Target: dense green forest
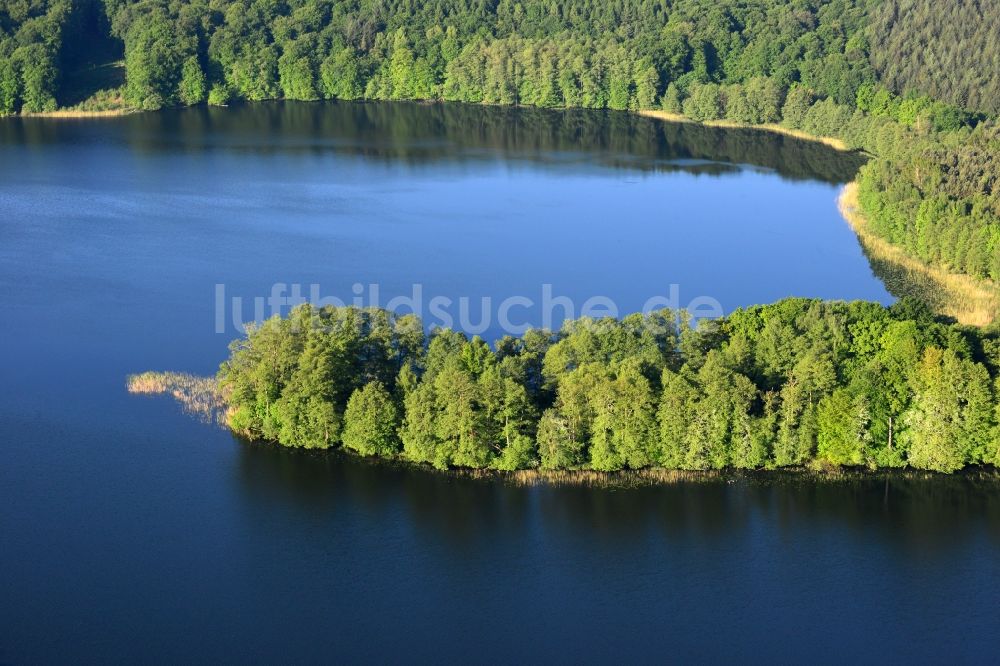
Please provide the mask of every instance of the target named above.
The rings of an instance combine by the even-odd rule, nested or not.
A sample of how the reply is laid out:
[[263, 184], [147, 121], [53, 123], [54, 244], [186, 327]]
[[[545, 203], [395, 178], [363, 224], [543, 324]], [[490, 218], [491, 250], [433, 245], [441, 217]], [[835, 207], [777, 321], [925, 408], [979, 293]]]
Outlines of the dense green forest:
[[[867, 16], [863, 1], [847, 0], [788, 3], [771, 0], [748, 3], [729, 0], [708, 6], [697, 0], [626, 0], [609, 4], [598, 0], [543, 0], [466, 2], [461, 0], [360, 2], [356, 0], [216, 1], [104, 0], [112, 35], [122, 42], [127, 73], [126, 100], [135, 107], [150, 109], [172, 104], [228, 99], [427, 98], [550, 106], [582, 106], [619, 109], [653, 105], [671, 82], [684, 91], [690, 83], [741, 82], [760, 76], [775, 77], [780, 88], [796, 81], [841, 103], [851, 103], [857, 86], [875, 80], [861, 32]], [[49, 0], [36, 9], [61, 7], [66, 21], [70, 4], [79, 12], [97, 0]], [[59, 34], [47, 40], [57, 52], [61, 46]]]
[[[74, 22], [89, 25], [68, 31], [67, 43], [98, 39], [94, 31], [108, 31], [121, 43], [127, 71], [126, 101], [146, 109], [182, 104], [233, 99], [412, 98], [531, 105], [624, 109], [676, 103], [678, 95], [699, 99], [690, 105], [708, 115], [725, 113], [754, 123], [778, 119], [783, 98], [794, 83], [815, 96], [854, 108], [860, 88], [876, 84], [915, 99], [928, 92], [961, 108], [994, 111], [993, 69], [980, 66], [996, 58], [995, 20], [971, 1], [940, 9], [926, 1], [900, 10], [898, 0], [723, 1], [707, 4], [698, 0], [523, 0], [342, 1], [325, 0], [26, 0], [8, 3], [0, 13], [1, 54], [14, 70], [35, 70], [26, 53], [10, 57], [15, 50], [44, 46], [54, 64], [63, 50], [80, 53], [79, 43], [63, 44], [62, 26]], [[934, 36], [950, 35], [948, 54], [976, 45], [976, 63], [936, 55]], [[737, 84], [715, 100], [712, 90], [691, 94], [695, 84]], [[896, 57], [924, 54], [919, 47], [929, 44], [926, 64], [900, 63]], [[888, 71], [888, 63], [917, 69], [928, 79]], [[89, 15], [102, 6], [109, 20], [100, 21]], [[58, 95], [57, 75], [47, 83], [51, 96]], [[954, 78], [938, 77], [933, 67], [946, 67]], [[15, 109], [27, 100], [15, 94]], [[713, 109], [713, 101], [731, 108]]]
[[982, 112], [996, 112], [1000, 103], [996, 7], [978, 2], [933, 3], [928, 0], [724, 0], [710, 4], [695, 0], [434, 0], [416, 3], [409, 0], [21, 0], [0, 8], [0, 113], [46, 111], [68, 96], [60, 84], [72, 61], [116, 42], [124, 57], [124, 88], [96, 93], [88, 109], [118, 102], [135, 109], [266, 99], [421, 99], [529, 106], [628, 109], [660, 108], [698, 120], [723, 119], [745, 124], [777, 123], [812, 134], [837, 137], [876, 156], [860, 173], [861, 204], [874, 232], [932, 266], [982, 279], [1000, 280], [1000, 206], [997, 199], [997, 124]]
[[813, 464], [879, 467], [910, 467], [948, 472], [973, 464], [1000, 462], [996, 377], [1000, 374], [1000, 340], [977, 329], [943, 323], [909, 300], [888, 308], [875, 304], [790, 299], [769, 306], [755, 306], [693, 328], [684, 312], [661, 311], [615, 319], [570, 321], [556, 334], [537, 329], [490, 344], [450, 330], [435, 330], [427, 337], [418, 318], [375, 309], [297, 307], [287, 318], [272, 318], [234, 343], [219, 376], [232, 430], [247, 437], [312, 448], [342, 447], [363, 455], [401, 458], [438, 467], [517, 469], [671, 469], [770, 468]]
[[0, 6], [0, 115], [18, 111], [35, 112], [53, 110], [57, 107], [56, 95], [60, 65], [59, 59], [62, 46], [62, 32], [71, 14], [72, 0], [24, 0], [19, 2], [5, 1]]
[[884, 143], [879, 159], [870, 161], [862, 170], [859, 180], [862, 206], [875, 231], [888, 240], [904, 247], [908, 252], [933, 265], [939, 265], [980, 278], [1000, 279], [1000, 168], [997, 158], [1000, 153], [1000, 128], [994, 123], [981, 123], [973, 130], [932, 137]]
[[1000, 40], [1000, 3], [988, 0], [887, 0], [878, 5], [873, 13], [872, 30], [872, 62], [882, 83], [896, 91], [916, 89], [956, 105], [994, 114], [1000, 112]]

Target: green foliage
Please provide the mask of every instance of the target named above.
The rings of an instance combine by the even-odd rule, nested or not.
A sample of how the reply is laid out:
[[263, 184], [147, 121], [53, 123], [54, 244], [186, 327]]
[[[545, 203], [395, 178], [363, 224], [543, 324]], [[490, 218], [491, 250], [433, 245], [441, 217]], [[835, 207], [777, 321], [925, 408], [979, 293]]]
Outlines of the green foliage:
[[278, 60], [279, 85], [285, 98], [289, 99], [310, 101], [319, 99], [319, 94], [317, 90], [313, 51], [314, 47], [312, 40], [306, 39], [299, 39], [287, 44]]
[[[873, 80], [864, 33], [868, 4], [859, 0], [798, 5], [793, 14], [783, 2], [746, 3], [725, 0], [708, 13], [698, 0], [666, 3], [626, 0], [618, 6], [591, 0], [526, 0], [516, 5], [507, 2], [472, 5], [456, 0], [415, 3], [391, 0], [377, 9], [312, 0], [260, 4], [249, 0], [105, 1], [113, 30], [134, 56], [128, 63], [128, 77], [138, 79], [131, 97], [146, 104], [183, 102], [176, 93], [177, 76], [157, 68], [172, 69], [177, 54], [199, 56], [212, 83], [223, 83], [244, 99], [314, 98], [445, 99], [469, 102], [624, 109], [653, 108], [671, 83], [675, 84], [667, 105], [676, 108], [680, 94], [694, 92], [692, 84], [742, 85], [731, 90], [736, 116], [774, 122], [785, 88], [800, 79], [821, 96], [852, 103], [858, 87]], [[711, 90], [699, 94], [698, 117], [722, 117], [722, 108], [711, 114]], [[166, 22], [171, 40], [165, 40], [159, 25]]]
[[408, 99], [413, 97], [414, 89], [414, 55], [408, 44], [404, 30], [400, 28], [394, 36], [391, 56], [387, 64], [387, 77], [389, 86], [388, 93], [390, 98], [401, 99]]
[[[441, 468], [584, 469], [607, 471], [652, 467], [699, 470], [824, 464], [873, 467], [906, 465], [945, 472], [996, 460], [1000, 433], [995, 395], [1000, 345], [996, 335], [942, 323], [908, 302], [887, 309], [875, 304], [789, 299], [775, 304], [744, 309], [694, 331], [679, 314], [666, 311], [614, 319], [568, 321], [557, 335], [537, 330], [490, 345], [449, 330], [437, 330], [426, 342], [413, 315], [397, 318], [384, 311], [300, 306], [286, 319], [271, 319], [236, 343], [220, 371], [220, 384], [229, 404], [228, 424], [239, 435], [318, 449], [339, 445], [363, 455], [396, 456]], [[974, 357], [986, 349], [987, 363]]]
[[689, 445], [688, 434], [692, 424], [699, 392], [695, 386], [681, 374], [675, 373], [668, 369], [664, 371], [662, 378], [662, 392], [658, 411], [659, 441], [653, 457], [658, 466], [670, 469], [678, 469], [685, 466]]
[[69, 0], [35, 0], [0, 8], [0, 116], [20, 111], [28, 113], [51, 111], [57, 107], [56, 97], [60, 78], [59, 60], [63, 29], [74, 8]]
[[519, 435], [506, 446], [496, 461], [495, 466], [498, 470], [511, 471], [522, 469], [529, 469], [539, 466], [537, 445], [533, 438], [523, 435]]
[[873, 52], [873, 61], [883, 84], [898, 92], [918, 90], [955, 105], [992, 113], [1000, 113], [1000, 79], [995, 75], [1000, 69], [1000, 43], [996, 40], [1000, 30], [1000, 7], [996, 3], [971, 0], [953, 0], [946, 2], [931, 0], [887, 0], [877, 5], [871, 20], [873, 37], [877, 45]]
[[837, 465], [861, 465], [867, 458], [867, 445], [871, 438], [869, 428], [871, 417], [864, 395], [857, 398], [841, 387], [825, 398], [819, 404], [817, 412], [818, 447], [818, 459]]
[[348, 400], [361, 387], [378, 381], [391, 392], [404, 359], [411, 356], [414, 342], [405, 317], [397, 318], [382, 310], [336, 309], [301, 306], [287, 319], [272, 318], [258, 328], [250, 328], [245, 339], [233, 344], [230, 358], [220, 369], [219, 380], [233, 409], [229, 424], [235, 432], [249, 438], [274, 440], [286, 445], [319, 448], [335, 446], [341, 442], [341, 426]]
[[781, 112], [782, 122], [786, 125], [793, 128], [801, 128], [804, 124], [807, 113], [815, 101], [814, 94], [807, 87], [800, 85], [793, 85], [788, 91], [784, 105]]
[[323, 91], [327, 98], [349, 100], [359, 99], [364, 92], [359, 61], [352, 48], [344, 48], [329, 55], [322, 63], [320, 67], [320, 73]]
[[230, 90], [225, 86], [217, 83], [213, 85], [208, 94], [207, 103], [212, 106], [225, 106], [229, 103], [231, 96]]
[[972, 462], [981, 462], [991, 431], [994, 415], [987, 370], [982, 366], [960, 357], [954, 351], [928, 347], [912, 378], [913, 400], [905, 418], [909, 443], [909, 460], [912, 466], [944, 472], [954, 471]]
[[354, 391], [346, 406], [342, 439], [344, 447], [361, 455], [370, 456], [390, 457], [400, 452], [401, 445], [397, 432], [399, 416], [397, 407], [390, 394], [380, 382], [372, 382]]
[[326, 448], [339, 441], [342, 408], [338, 403], [338, 393], [344, 390], [338, 385], [342, 376], [341, 370], [348, 365], [347, 359], [337, 356], [335, 350], [336, 342], [325, 335], [310, 334], [287, 384], [282, 390], [280, 398], [274, 404], [273, 413], [278, 429], [278, 441], [287, 446], [299, 446], [307, 448]]
[[702, 84], [696, 83], [691, 88], [690, 94], [683, 104], [684, 114], [693, 119], [700, 121], [720, 119], [724, 113], [724, 108], [721, 88], [713, 83]]
[[979, 279], [1000, 279], [1000, 189], [994, 185], [1000, 177], [995, 156], [1000, 148], [1000, 128], [992, 123], [982, 123], [959, 142], [947, 136], [905, 136], [899, 141], [880, 141], [886, 158], [871, 162], [862, 169], [859, 180], [859, 199], [871, 229], [924, 262]]
[[780, 118], [784, 94], [777, 80], [759, 77], [755, 77], [744, 84], [738, 84], [726, 87], [724, 91], [726, 103], [726, 118], [733, 121], [746, 124], [764, 124], [777, 122]]
[[179, 98], [182, 103], [189, 105], [198, 104], [206, 100], [206, 79], [199, 63], [196, 57], [192, 56], [187, 59], [183, 65], [181, 81], [179, 85]]
[[125, 92], [126, 102], [135, 107], [146, 110], [152, 110], [176, 103], [179, 98], [178, 89], [183, 73], [183, 65], [192, 53], [192, 40], [178, 35], [171, 22], [164, 12], [155, 12], [143, 21], [134, 23], [125, 37], [126, 48], [125, 57], [127, 74]]
[[19, 104], [21, 97], [21, 80], [19, 71], [13, 59], [8, 58], [0, 62], [0, 115], [8, 115], [14, 113], [18, 110]]
[[423, 383], [407, 394], [404, 404], [405, 414], [403, 425], [400, 432], [404, 455], [410, 461], [420, 463], [430, 463], [440, 468], [446, 468], [448, 464], [448, 457], [439, 445], [435, 427], [436, 403], [432, 383]]
[[679, 114], [683, 113], [682, 100], [680, 91], [676, 84], [672, 82], [667, 86], [661, 101], [661, 106], [664, 111], [674, 114]]
[[44, 47], [38, 44], [34, 44], [24, 49], [22, 53], [22, 91], [22, 112], [41, 112], [55, 110], [57, 105], [54, 95], [57, 77], [57, 70], [52, 59]]

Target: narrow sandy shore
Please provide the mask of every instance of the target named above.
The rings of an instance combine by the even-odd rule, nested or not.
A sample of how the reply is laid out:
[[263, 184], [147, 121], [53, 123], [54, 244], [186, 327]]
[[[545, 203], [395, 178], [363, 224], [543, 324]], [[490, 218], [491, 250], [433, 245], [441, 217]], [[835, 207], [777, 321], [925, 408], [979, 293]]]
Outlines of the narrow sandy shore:
[[849, 148], [842, 140], [831, 137], [820, 137], [798, 130], [792, 129], [776, 124], [749, 125], [726, 120], [695, 121], [685, 116], [658, 110], [650, 109], [637, 111], [637, 115], [658, 119], [669, 122], [679, 122], [700, 124], [706, 126], [733, 129], [748, 129], [761, 130], [793, 137], [797, 139], [821, 143], [841, 152], [850, 152]]

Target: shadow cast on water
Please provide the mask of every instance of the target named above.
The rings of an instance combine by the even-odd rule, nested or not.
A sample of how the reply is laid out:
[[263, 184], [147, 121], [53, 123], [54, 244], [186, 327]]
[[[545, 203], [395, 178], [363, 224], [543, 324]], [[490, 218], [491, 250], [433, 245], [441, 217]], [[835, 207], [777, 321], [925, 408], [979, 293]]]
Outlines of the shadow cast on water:
[[111, 136], [110, 128], [136, 151], [147, 153], [214, 150], [319, 154], [333, 152], [404, 164], [424, 164], [442, 160], [521, 160], [544, 164], [576, 164], [642, 171], [684, 171], [718, 176], [740, 170], [737, 164], [771, 170], [788, 179], [842, 183], [851, 180], [865, 159], [860, 155], [835, 151], [824, 145], [758, 130], [709, 127], [688, 123], [671, 123], [622, 112], [583, 110], [553, 110], [450, 104], [325, 102], [321, 103], [270, 102], [222, 108], [187, 108], [98, 120], [55, 121], [36, 118], [16, 118], [0, 123], [0, 143], [46, 144], [82, 140], [102, 141]]
[[390, 521], [401, 515], [428, 539], [456, 547], [488, 538], [526, 539], [535, 531], [592, 544], [615, 543], [617, 548], [641, 547], [654, 537], [676, 542], [693, 539], [710, 543], [727, 541], [740, 534], [748, 534], [766, 523], [776, 536], [806, 533], [820, 526], [832, 526], [863, 540], [872, 536], [898, 550], [938, 554], [960, 549], [965, 541], [986, 531], [992, 544], [1000, 546], [1000, 478], [992, 471], [980, 471], [946, 476], [889, 472], [829, 479], [792, 473], [768, 472], [632, 488], [609, 488], [563, 485], [518, 486], [495, 479], [472, 479], [397, 463], [374, 462], [338, 453], [312, 452], [237, 441], [239, 485], [245, 499], [255, 505], [281, 504], [296, 512], [315, 512], [333, 519], [342, 511], [361, 512], [368, 521]]

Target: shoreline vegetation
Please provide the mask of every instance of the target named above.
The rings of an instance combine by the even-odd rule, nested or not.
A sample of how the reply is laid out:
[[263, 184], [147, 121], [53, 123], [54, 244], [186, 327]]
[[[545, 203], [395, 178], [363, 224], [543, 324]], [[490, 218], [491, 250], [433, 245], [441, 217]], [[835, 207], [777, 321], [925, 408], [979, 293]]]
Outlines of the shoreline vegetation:
[[288, 316], [271, 318], [234, 343], [215, 380], [168, 373], [147, 373], [128, 378], [131, 393], [172, 393], [192, 414], [210, 414], [242, 438], [308, 449], [340, 449], [367, 457], [401, 460], [442, 469], [561, 472], [632, 473], [657, 476], [664, 472], [862, 468], [948, 472], [1000, 463], [1000, 411], [995, 398], [1000, 374], [1000, 338], [997, 333], [955, 324], [909, 298], [887, 308], [877, 303], [794, 298], [739, 310], [693, 328], [685, 311], [664, 310], [625, 317], [566, 321], [558, 333], [537, 329], [490, 344], [444, 328], [426, 333], [419, 318], [375, 308], [298, 306]]
[[218, 381], [211, 377], [200, 377], [192, 374], [173, 372], [144, 372], [139, 374], [129, 375], [126, 380], [126, 389], [130, 394], [149, 395], [169, 395], [181, 405], [183, 411], [206, 423], [225, 424], [226, 402], [219, 389]]
[[[549, 470], [535, 469], [515, 470], [451, 468], [442, 470], [428, 465], [416, 465], [402, 458], [385, 458], [367, 457], [343, 450], [313, 450], [289, 449], [287, 453], [349, 460], [353, 463], [391, 470], [414, 471], [455, 480], [470, 480], [474, 482], [496, 482], [515, 487], [527, 488], [543, 486], [607, 489], [632, 489], [681, 484], [732, 484], [746, 483], [760, 485], [804, 483], [811, 484], [884, 481], [965, 480], [973, 482], [1000, 483], [1000, 469], [992, 465], [971, 466], [946, 475], [939, 472], [904, 468], [878, 468], [835, 466], [808, 466], [750, 470], [733, 468], [697, 471], [660, 469], [622, 470], [611, 472], [581, 469], [575, 470]], [[270, 447], [274, 443], [256, 442], [240, 438], [244, 445]]]
[[124, 98], [124, 94], [121, 88], [99, 89], [90, 94], [78, 103], [50, 110], [27, 112], [22, 111], [18, 116], [30, 118], [104, 118], [119, 117], [139, 113], [141, 109], [128, 105]]
[[[857, 480], [920, 480], [942, 477], [941, 472], [904, 468], [879, 468], [822, 464], [751, 470], [734, 468], [699, 470], [652, 468], [603, 471], [588, 469], [559, 470], [535, 469], [502, 470], [495, 468], [453, 468], [441, 469], [425, 464], [415, 464], [402, 457], [371, 457], [342, 449], [324, 450], [319, 453], [341, 455], [367, 464], [409, 469], [417, 469], [425, 473], [444, 474], [453, 478], [500, 482], [517, 487], [552, 486], [568, 486], [602, 488], [634, 488], [685, 483], [732, 483], [746, 481], [761, 483], [808, 480], [817, 483]], [[164, 395], [172, 397], [186, 413], [207, 424], [215, 424], [227, 429], [228, 407], [217, 379], [184, 373], [148, 371], [126, 377], [126, 389], [130, 394], [151, 396]], [[1000, 480], [1000, 471], [994, 465], [973, 465], [947, 475], [994, 482]], [[277, 442], [255, 442], [263, 446], [275, 446]], [[242, 436], [247, 443], [256, 443]]]
[[68, 108], [49, 111], [35, 112], [22, 114], [17, 117], [28, 118], [73, 119], [90, 118], [105, 118], [120, 117], [142, 112], [141, 110], [124, 108], [120, 109], [86, 110]]
[[[633, 470], [601, 471], [589, 469], [560, 470], [528, 469], [515, 470], [455, 468], [439, 469], [429, 465], [415, 465], [401, 457], [381, 458], [364, 456], [338, 448], [321, 452], [340, 455], [369, 464], [421, 470], [427, 473], [445, 474], [454, 478], [502, 482], [516, 487], [551, 486], [572, 486], [602, 488], [632, 488], [683, 483], [731, 483], [745, 481], [757, 483], [807, 479], [816, 483], [858, 480], [914, 480], [940, 478], [941, 472], [903, 468], [879, 468], [823, 464], [752, 470], [734, 468], [699, 470], [652, 468]], [[126, 377], [126, 388], [130, 394], [151, 396], [164, 395], [172, 397], [186, 413], [207, 424], [214, 424], [227, 428], [227, 404], [216, 378], [198, 376], [186, 373], [148, 371]], [[994, 465], [973, 465], [947, 475], [990, 481], [1000, 481], [1000, 471]], [[264, 446], [274, 446], [276, 442], [259, 442]]]
[[950, 474], [912, 469], [873, 469], [862, 467], [828, 466], [822, 467], [792, 467], [776, 469], [743, 470], [732, 468], [717, 470], [694, 471], [661, 469], [622, 470], [611, 472], [603, 472], [592, 470], [518, 470], [514, 471], [461, 469], [437, 470], [433, 468], [421, 467], [429, 472], [437, 472], [460, 478], [501, 482], [518, 487], [549, 486], [572, 486], [602, 488], [633, 488], [663, 485], [695, 483], [736, 483], [744, 481], [755, 483], [801, 482], [807, 480], [812, 483], [841, 482], [855, 480], [914, 480], [959, 477], [994, 482], [1000, 481], [1000, 471], [991, 465], [970, 467]]
[[923, 301], [934, 311], [953, 318], [961, 324], [984, 327], [994, 322], [1000, 309], [1000, 288], [990, 280], [977, 280], [967, 275], [949, 272], [922, 262], [871, 231], [858, 201], [859, 184], [855, 181], [845, 185], [837, 199], [838, 210], [857, 235], [871, 264], [882, 264], [878, 274], [883, 277], [889, 290], [898, 297], [912, 297]]
[[591, 470], [549, 470], [535, 469], [508, 471], [493, 469], [466, 469], [460, 468], [441, 470], [426, 465], [416, 466], [401, 459], [383, 459], [362, 457], [348, 452], [336, 451], [329, 454], [344, 456], [366, 464], [418, 470], [430, 474], [441, 474], [450, 478], [498, 482], [517, 487], [533, 487], [540, 486], [627, 489], [679, 484], [724, 484], [751, 483], [756, 484], [807, 483], [814, 484], [859, 481], [913, 481], [937, 479], [964, 479], [994, 483], [1000, 482], [1000, 469], [990, 465], [971, 466], [949, 474], [939, 472], [904, 468], [877, 468], [838, 466], [807, 466], [750, 470], [734, 468], [698, 471], [661, 469], [621, 470], [610, 472]]

